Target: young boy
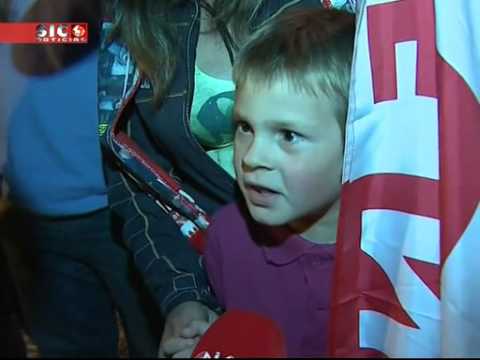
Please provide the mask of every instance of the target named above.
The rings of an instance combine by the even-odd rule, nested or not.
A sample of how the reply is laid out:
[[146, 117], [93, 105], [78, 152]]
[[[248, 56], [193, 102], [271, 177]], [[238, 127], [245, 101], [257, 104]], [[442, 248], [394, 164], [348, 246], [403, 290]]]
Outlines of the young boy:
[[[277, 322], [286, 337], [288, 356], [321, 356], [326, 354], [329, 307], [332, 283], [343, 157], [344, 133], [354, 33], [354, 16], [344, 12], [318, 9], [287, 12], [262, 28], [240, 53], [234, 68], [234, 80], [236, 85], [234, 159], [237, 181], [244, 199], [241, 203], [229, 205], [218, 212], [209, 228], [205, 259], [205, 263], [214, 292], [225, 309], [237, 309], [251, 311], [267, 316]], [[191, 331], [185, 331], [185, 338], [195, 334], [194, 326], [203, 331], [208, 327], [208, 323], [192, 325]]]

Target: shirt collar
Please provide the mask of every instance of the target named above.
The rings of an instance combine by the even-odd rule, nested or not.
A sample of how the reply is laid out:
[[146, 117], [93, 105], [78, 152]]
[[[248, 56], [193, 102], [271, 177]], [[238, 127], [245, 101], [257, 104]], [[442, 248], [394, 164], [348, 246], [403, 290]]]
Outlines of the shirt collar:
[[273, 240], [270, 245], [261, 245], [266, 261], [277, 265], [286, 265], [296, 260], [307, 252], [317, 244], [308, 241], [293, 233], [288, 228], [275, 228], [267, 230], [267, 235]]

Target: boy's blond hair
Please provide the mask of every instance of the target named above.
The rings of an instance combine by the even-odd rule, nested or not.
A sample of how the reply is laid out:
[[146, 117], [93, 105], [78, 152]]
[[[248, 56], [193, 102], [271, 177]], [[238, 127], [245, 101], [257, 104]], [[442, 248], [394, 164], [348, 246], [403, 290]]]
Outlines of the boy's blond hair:
[[354, 16], [344, 11], [330, 10], [317, 8], [287, 11], [269, 21], [254, 34], [239, 54], [233, 70], [233, 78], [238, 92], [247, 84], [271, 85], [274, 81], [285, 79], [299, 91], [315, 96], [321, 93], [331, 97], [338, 107], [339, 121], [344, 125], [346, 115], [348, 94], [355, 29], [354, 22]]

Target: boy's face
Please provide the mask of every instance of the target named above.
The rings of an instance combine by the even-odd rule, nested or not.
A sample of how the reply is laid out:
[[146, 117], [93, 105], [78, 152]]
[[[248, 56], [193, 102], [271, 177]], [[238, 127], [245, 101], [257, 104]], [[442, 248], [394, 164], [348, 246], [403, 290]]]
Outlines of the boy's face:
[[341, 185], [341, 176], [343, 157], [343, 137], [341, 129], [336, 118], [336, 108], [331, 99], [323, 94], [315, 97], [298, 92], [285, 81], [274, 81], [271, 87], [246, 85], [237, 93], [234, 111], [234, 118], [237, 126], [235, 134], [235, 169], [238, 182], [252, 217], [258, 222], [269, 225], [295, 225], [304, 222], [315, 223], [333, 202], [338, 198]]

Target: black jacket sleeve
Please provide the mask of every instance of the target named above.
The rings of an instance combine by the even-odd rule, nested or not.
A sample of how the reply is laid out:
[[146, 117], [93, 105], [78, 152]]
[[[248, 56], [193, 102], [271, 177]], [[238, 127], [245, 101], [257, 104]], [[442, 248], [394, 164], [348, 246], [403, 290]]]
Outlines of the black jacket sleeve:
[[114, 218], [114, 223], [120, 226], [123, 241], [132, 254], [134, 262], [152, 293], [163, 314], [167, 314], [175, 306], [183, 302], [191, 300], [202, 302], [213, 310], [217, 309], [217, 304], [211, 293], [205, 273], [199, 256], [181, 233], [176, 223], [147, 195], [139, 189], [135, 183], [117, 169], [109, 166], [106, 170], [109, 189], [109, 200]]

